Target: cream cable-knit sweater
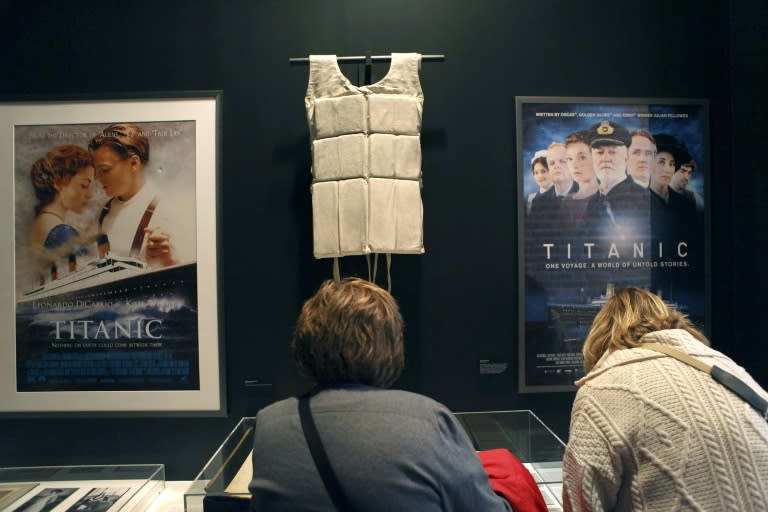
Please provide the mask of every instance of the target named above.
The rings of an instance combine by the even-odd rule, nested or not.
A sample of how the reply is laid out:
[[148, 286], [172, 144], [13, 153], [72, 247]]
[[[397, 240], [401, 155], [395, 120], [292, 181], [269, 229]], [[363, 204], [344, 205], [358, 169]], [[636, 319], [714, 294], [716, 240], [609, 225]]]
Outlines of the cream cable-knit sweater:
[[[586, 377], [576, 383], [580, 386], [572, 411], [569, 440], [564, 461], [564, 510], [677, 511], [768, 511], [768, 422], [744, 401], [713, 380], [709, 375], [663, 354], [638, 348], [606, 353]], [[669, 345], [735, 374], [764, 396], [768, 395], [743, 369], [726, 356], [700, 343], [683, 330], [665, 330], [647, 334], [642, 341]]]

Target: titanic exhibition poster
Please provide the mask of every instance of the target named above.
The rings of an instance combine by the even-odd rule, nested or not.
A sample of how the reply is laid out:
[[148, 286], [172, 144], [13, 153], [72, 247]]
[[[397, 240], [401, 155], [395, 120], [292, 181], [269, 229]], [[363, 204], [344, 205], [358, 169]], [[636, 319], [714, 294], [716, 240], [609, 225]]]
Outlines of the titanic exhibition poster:
[[14, 161], [16, 392], [200, 390], [195, 197], [196, 121], [136, 121], [116, 119], [109, 122], [82, 124], [40, 124], [15, 126], [13, 138]]
[[519, 258], [520, 280], [520, 391], [527, 392], [575, 390], [573, 382], [584, 375], [581, 349], [593, 319], [614, 290], [630, 286], [647, 289], [659, 295], [666, 303], [688, 315], [694, 323], [706, 329], [708, 296], [706, 219], [709, 166], [707, 103], [700, 100], [671, 100], [517, 97]]

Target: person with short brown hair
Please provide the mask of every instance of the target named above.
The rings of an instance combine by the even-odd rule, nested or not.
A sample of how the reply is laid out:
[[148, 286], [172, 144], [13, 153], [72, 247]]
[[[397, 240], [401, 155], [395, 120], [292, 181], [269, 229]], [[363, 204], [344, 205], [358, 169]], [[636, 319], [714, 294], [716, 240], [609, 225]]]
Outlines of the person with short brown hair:
[[[389, 293], [376, 285], [358, 278], [346, 278], [340, 281], [326, 281], [304, 305], [299, 316], [292, 345], [293, 354], [301, 371], [317, 385], [310, 395], [309, 408], [331, 467], [343, 492], [356, 510], [412, 510], [422, 512], [450, 510], [483, 511], [509, 511], [509, 504], [493, 492], [480, 460], [462, 427], [446, 407], [424, 396], [408, 392], [388, 389], [400, 375], [404, 365], [403, 322], [397, 303]], [[298, 410], [299, 399], [290, 397], [258, 411], [254, 433], [253, 458], [253, 478], [250, 484], [253, 510], [286, 511], [306, 510], [331, 511], [335, 509], [308, 448]]]
[[758, 411], [707, 373], [668, 355], [669, 348], [708, 365], [714, 365], [739, 378], [759, 396], [768, 399], [768, 394], [739, 366], [725, 355], [711, 348], [707, 339], [683, 313], [646, 290], [635, 288], [617, 290], [596, 315], [583, 347], [586, 376], [576, 382], [579, 387], [571, 414], [570, 434], [563, 465], [563, 498], [565, 511], [715, 510], [764, 511], [768, 493], [768, 424]]
[[391, 295], [373, 283], [355, 278], [348, 278], [341, 282], [326, 281], [314, 296], [305, 302], [298, 320], [292, 345], [293, 354], [301, 372], [319, 385], [327, 386], [338, 384], [353, 383], [384, 388], [389, 388], [400, 375], [404, 366], [403, 321], [397, 304]]

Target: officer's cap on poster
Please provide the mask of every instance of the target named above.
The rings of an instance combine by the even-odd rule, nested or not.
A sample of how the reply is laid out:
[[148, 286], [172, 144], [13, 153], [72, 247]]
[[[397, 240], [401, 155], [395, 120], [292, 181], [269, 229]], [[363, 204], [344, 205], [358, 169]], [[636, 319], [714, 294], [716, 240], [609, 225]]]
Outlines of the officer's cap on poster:
[[595, 147], [607, 145], [623, 145], [629, 147], [631, 144], [631, 137], [629, 131], [623, 126], [617, 123], [614, 123], [607, 120], [603, 120], [590, 127], [587, 131], [588, 140], [591, 146]]

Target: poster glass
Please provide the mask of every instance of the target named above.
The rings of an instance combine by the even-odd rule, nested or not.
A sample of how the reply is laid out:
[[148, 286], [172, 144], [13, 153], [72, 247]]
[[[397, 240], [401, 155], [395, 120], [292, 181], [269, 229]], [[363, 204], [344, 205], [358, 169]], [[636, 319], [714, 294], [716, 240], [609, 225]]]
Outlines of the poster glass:
[[160, 98], [127, 98], [96, 100], [16, 102], [0, 103], [0, 159], [6, 178], [1, 201], [8, 213], [0, 228], [5, 244], [0, 259], [3, 281], [1, 311], [9, 327], [1, 339], [0, 412], [18, 413], [203, 412], [217, 414], [222, 412], [217, 288], [216, 181], [218, 93], [202, 93]]
[[616, 289], [631, 286], [651, 290], [672, 306], [687, 314], [692, 321], [706, 330], [708, 297], [706, 220], [709, 167], [707, 105], [703, 100], [682, 100], [517, 97], [517, 112], [519, 207], [520, 303], [520, 389], [524, 392], [572, 390], [574, 381], [584, 375], [581, 348], [596, 313]]

